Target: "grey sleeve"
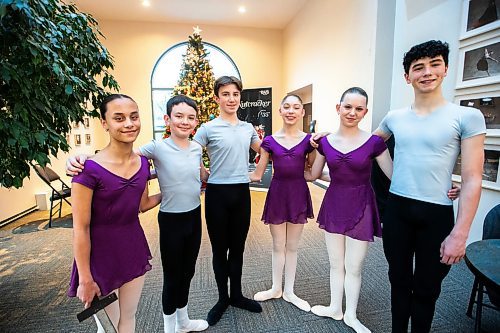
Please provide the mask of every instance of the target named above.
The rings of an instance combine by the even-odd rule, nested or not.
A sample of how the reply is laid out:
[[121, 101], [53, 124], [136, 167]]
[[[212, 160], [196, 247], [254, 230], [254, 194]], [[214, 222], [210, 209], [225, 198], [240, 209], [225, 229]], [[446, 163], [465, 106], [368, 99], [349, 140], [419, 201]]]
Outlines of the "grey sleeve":
[[461, 128], [461, 138], [464, 139], [480, 134], [486, 134], [486, 128], [485, 119], [482, 113], [478, 109], [472, 108], [466, 108], [463, 113], [460, 126]]
[[378, 127], [378, 129], [387, 134], [393, 135], [391, 134], [393, 134], [391, 130], [389, 128], [387, 122], [388, 124], [388, 118], [390, 117], [390, 113], [388, 113], [383, 119], [380, 123]]
[[193, 138], [193, 140], [200, 144], [201, 146], [206, 147], [208, 143], [208, 135], [207, 130], [205, 124], [202, 124], [198, 129], [195, 134]]
[[140, 154], [149, 159], [153, 159], [155, 155], [156, 144], [156, 140], [153, 140], [148, 143], [140, 147], [139, 148]]
[[254, 129], [252, 125], [252, 129], [251, 144], [252, 144], [257, 141], [260, 141], [260, 139], [255, 129], [255, 127]]

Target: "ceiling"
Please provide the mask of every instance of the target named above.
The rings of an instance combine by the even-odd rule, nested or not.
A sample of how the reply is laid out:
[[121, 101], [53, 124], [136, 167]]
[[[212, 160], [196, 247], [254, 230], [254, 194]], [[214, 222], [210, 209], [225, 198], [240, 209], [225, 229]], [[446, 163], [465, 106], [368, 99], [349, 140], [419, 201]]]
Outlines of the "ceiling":
[[[309, 0], [149, 0], [151, 6], [147, 7], [142, 5], [143, 0], [67, 0], [76, 4], [81, 11], [92, 14], [96, 18], [102, 20], [108, 20], [162, 22], [185, 23], [203, 26], [203, 24], [246, 27], [283, 29]], [[241, 14], [237, 11], [240, 5], [246, 6], [246, 12]]]

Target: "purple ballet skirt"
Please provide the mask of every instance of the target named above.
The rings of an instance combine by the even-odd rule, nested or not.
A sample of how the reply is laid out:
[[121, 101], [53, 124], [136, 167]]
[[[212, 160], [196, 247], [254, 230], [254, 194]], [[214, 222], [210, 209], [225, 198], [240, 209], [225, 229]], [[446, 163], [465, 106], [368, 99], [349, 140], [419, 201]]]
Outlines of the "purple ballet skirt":
[[330, 233], [342, 234], [358, 240], [367, 241], [373, 241], [374, 236], [381, 237], [382, 231], [374, 193], [370, 181], [371, 172], [373, 159], [382, 153], [387, 149], [385, 143], [380, 137], [372, 135], [363, 145], [345, 154], [335, 149], [325, 136], [319, 142], [318, 152], [325, 156], [329, 171], [331, 182], [325, 194], [318, 216], [319, 227]]
[[314, 149], [309, 142], [311, 135], [307, 134], [305, 138], [295, 146], [289, 149], [282, 146], [271, 136], [264, 137], [261, 147], [271, 155], [273, 163], [274, 172], [266, 198], [262, 219], [265, 224], [280, 224], [284, 222], [288, 222], [296, 224], [306, 224], [308, 218], [314, 218], [310, 192], [304, 177], [304, 168], [307, 154], [313, 151]]
[[[87, 160], [83, 172], [73, 178], [72, 182], [81, 184], [93, 190], [91, 209], [90, 236], [91, 243], [90, 268], [93, 278], [99, 287], [102, 295], [107, 295], [124, 284], [143, 275], [152, 268], [149, 262], [152, 258], [144, 232], [139, 222], [138, 216], [140, 200], [149, 177], [149, 165], [145, 157], [141, 157], [141, 167], [129, 180], [114, 174], [92, 160]], [[76, 263], [74, 260], [70, 281], [68, 296], [75, 297], [79, 283], [79, 277]]]

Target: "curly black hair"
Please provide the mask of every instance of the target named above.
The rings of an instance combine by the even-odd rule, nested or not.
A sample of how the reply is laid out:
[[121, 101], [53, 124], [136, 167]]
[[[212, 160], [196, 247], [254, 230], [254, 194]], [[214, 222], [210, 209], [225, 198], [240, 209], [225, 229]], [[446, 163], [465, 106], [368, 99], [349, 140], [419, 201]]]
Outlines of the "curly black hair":
[[408, 75], [411, 63], [417, 60], [427, 57], [433, 58], [440, 55], [442, 56], [446, 66], [448, 66], [449, 47], [448, 43], [434, 40], [432, 40], [413, 46], [409, 51], [404, 54], [403, 65], [406, 74]]

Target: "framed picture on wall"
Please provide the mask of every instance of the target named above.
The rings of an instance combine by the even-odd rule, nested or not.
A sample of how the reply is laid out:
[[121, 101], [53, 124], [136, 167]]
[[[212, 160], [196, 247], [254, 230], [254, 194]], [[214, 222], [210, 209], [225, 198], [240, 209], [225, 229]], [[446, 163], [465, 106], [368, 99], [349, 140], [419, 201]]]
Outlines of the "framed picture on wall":
[[459, 64], [458, 68], [459, 72], [457, 76], [457, 89], [492, 84], [500, 82], [500, 35], [462, 48], [459, 51]]
[[500, 136], [500, 90], [495, 91], [472, 94], [467, 95], [457, 96], [454, 102], [462, 106], [473, 107], [480, 110], [484, 117], [486, 125], [487, 131], [487, 136]]
[[81, 145], [81, 135], [79, 134], [75, 134], [74, 137], [75, 145], [77, 146]]
[[91, 134], [85, 134], [85, 143], [86, 145], [90, 145], [91, 143]]
[[462, 0], [463, 2], [462, 16], [461, 33], [460, 39], [463, 40], [500, 27], [500, 0]]
[[90, 126], [90, 119], [89, 117], [85, 117], [84, 116], [83, 121], [84, 128], [89, 128]]
[[[488, 146], [484, 151], [484, 165], [482, 177], [483, 181], [483, 185], [488, 185], [491, 187], [500, 188], [499, 169], [500, 150], [491, 149], [490, 150]], [[460, 176], [461, 172], [461, 156], [459, 155], [455, 164], [453, 172], [454, 175]]]

